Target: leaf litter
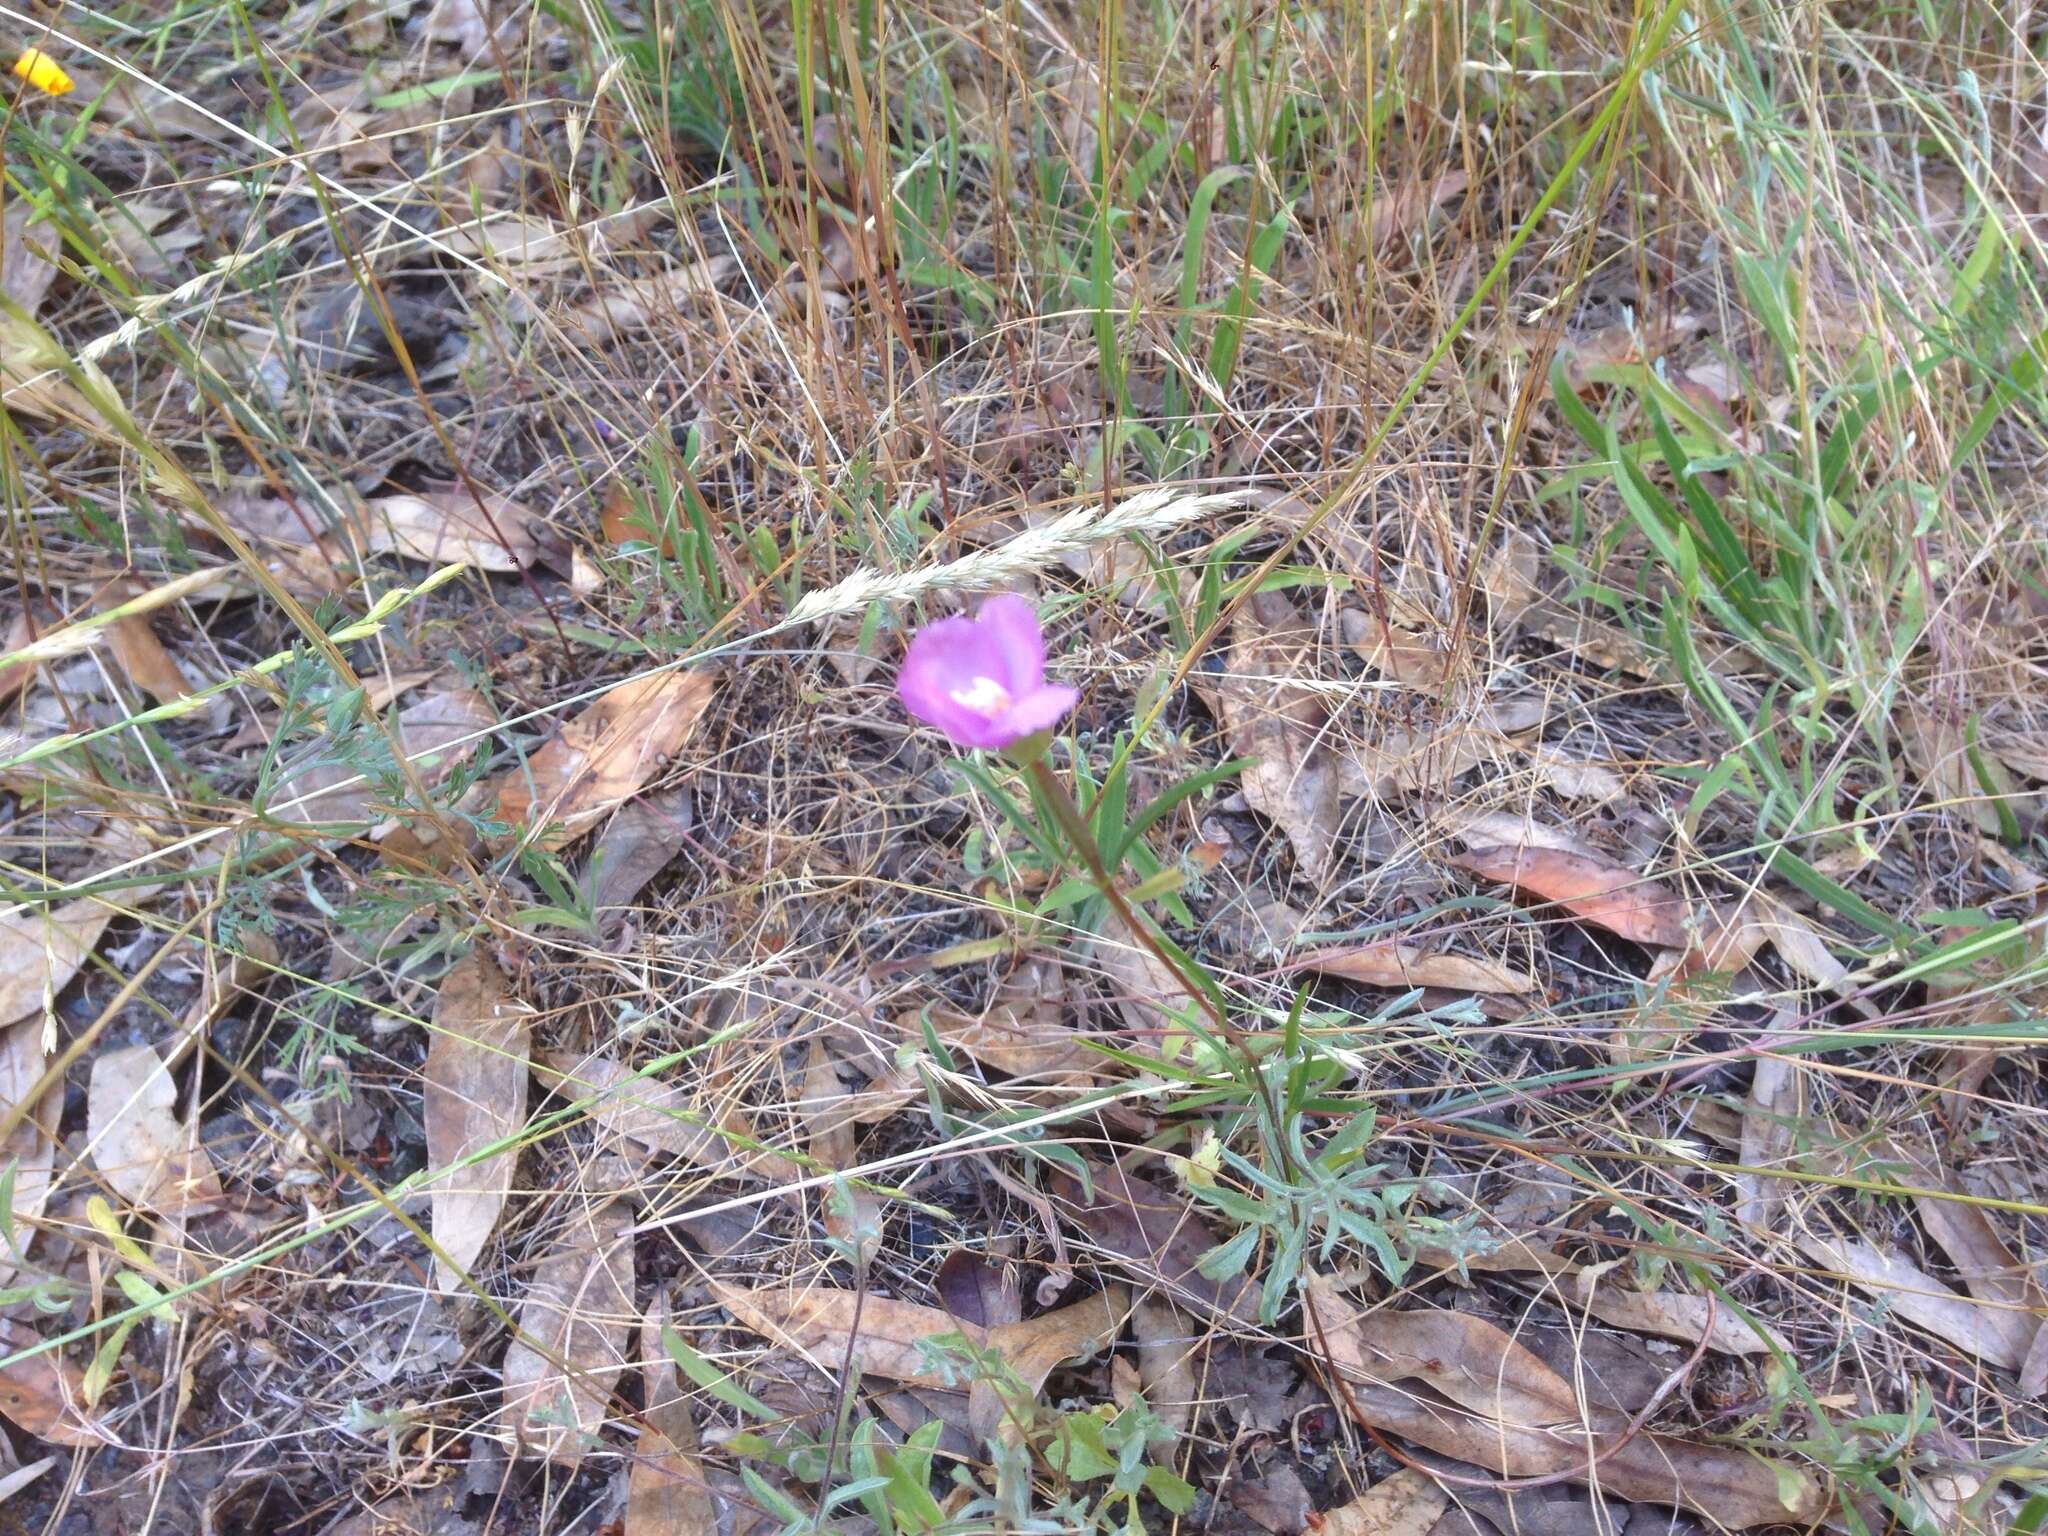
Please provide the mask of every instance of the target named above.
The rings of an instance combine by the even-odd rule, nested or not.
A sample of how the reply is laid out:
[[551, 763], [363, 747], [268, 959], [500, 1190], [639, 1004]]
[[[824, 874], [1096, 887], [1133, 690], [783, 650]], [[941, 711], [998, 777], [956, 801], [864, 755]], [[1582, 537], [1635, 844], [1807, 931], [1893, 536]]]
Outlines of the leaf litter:
[[[15, 1351], [131, 1306], [126, 1285], [205, 1254], [276, 1255], [211, 1271], [171, 1326], [0, 1365], [17, 1440], [43, 1442], [0, 1490], [46, 1517], [75, 1487], [110, 1521], [167, 1528], [780, 1528], [874, 1466], [899, 1517], [969, 1488], [1097, 1496], [1054, 1447], [1151, 1415], [1135, 1467], [1171, 1466], [1216, 1494], [1186, 1520], [1397, 1533], [1670, 1527], [1623, 1496], [1730, 1523], [1916, 1500], [1926, 1527], [2004, 1529], [2020, 1517], [1995, 1469], [2021, 1465], [2047, 1376], [2032, 1215], [2031, 865], [2044, 733], [2029, 700], [2040, 616], [2030, 499], [1922, 516], [1912, 559], [1873, 558], [1863, 497], [1900, 455], [1887, 417], [1827, 495], [1839, 569], [1771, 551], [1741, 456], [1774, 453], [1813, 405], [1854, 418], [1854, 380], [1763, 347], [1740, 234], [1680, 189], [1666, 225], [1694, 292], [1736, 323], [1638, 315], [1625, 260], [1507, 323], [1453, 312], [1535, 195], [1473, 178], [1577, 105], [1585, 82], [1629, 81], [1599, 26], [1574, 32], [1532, 93], [1476, 54], [1445, 77], [1480, 83], [1437, 113], [1435, 72], [1389, 67], [1444, 143], [1389, 128], [1371, 192], [1309, 135], [1275, 151], [1177, 62], [1103, 118], [1106, 93], [1054, 11], [976, 35], [987, 69], [898, 89], [891, 53], [862, 77], [931, 160], [890, 161], [835, 97], [809, 132], [778, 120], [781, 34], [679, 35], [563, 48], [565, 23], [498, 0], [345, 7], [336, 28], [253, 22], [285, 66], [274, 102], [202, 39], [198, 55], [136, 56], [16, 124], [79, 160], [60, 184], [28, 155], [0, 234], [0, 380], [23, 428], [7, 774], [4, 1094]], [[1216, 977], [1236, 1034], [1214, 1035], [1183, 981], [1092, 897], [1038, 905], [1073, 861], [1047, 859], [885, 703], [903, 633], [997, 584], [1029, 593], [1056, 634], [1055, 672], [1085, 691], [1054, 752], [1130, 811], [1229, 756], [1252, 766], [1150, 821], [1119, 880]], [[1738, 645], [1574, 460], [1537, 362], [1559, 375], [1623, 442], [1642, 421], [1633, 381], [1659, 395], [1695, 464], [1654, 489], [1704, 493], [1774, 596], [1807, 569], [1912, 571], [1935, 586], [1858, 582], [1898, 705], [1789, 825], [1775, 721], [1801, 733], [1852, 729], [1830, 679], [1771, 677], [1776, 629]], [[1346, 1274], [1360, 1300], [1350, 1399], [1299, 1309], [1257, 1317], [1260, 1284], [1317, 1246], [1363, 1196], [1408, 1270]], [[1125, 198], [1096, 274], [1114, 306], [990, 304], [1113, 149]], [[1258, 493], [1234, 510], [1048, 557], [1028, 537], [1138, 477]], [[1919, 314], [1822, 248], [1796, 250], [1816, 334], [1851, 338], [1859, 368], [1893, 349], [1842, 317]], [[277, 736], [270, 703], [337, 683], [315, 626], [338, 641], [397, 740], [332, 714], [318, 740]], [[85, 895], [88, 828], [124, 818], [146, 829], [153, 887]], [[1502, 1166], [1533, 1150], [1571, 1165], [1565, 1214], [1508, 1222]], [[1066, 189], [990, 183], [945, 146], [1046, 141]], [[1029, 1405], [934, 1370], [930, 1340], [951, 1331], [1000, 1349]], [[1439, 358], [1353, 480], [1345, 468], [1399, 359]], [[1892, 1467], [1814, 1449], [1851, 1419], [1913, 1425]], [[1997, 129], [1968, 178], [1987, 232], [2022, 175]], [[772, 230], [695, 184], [707, 148], [738, 165]], [[104, 599], [221, 568], [148, 615], [95, 626]], [[386, 1192], [506, 1309], [461, 1289], [364, 1186]], [[210, 1445], [319, 1443], [274, 1472], [216, 1467]], [[1595, 1388], [1623, 1334], [1653, 1382], [1626, 1404]], [[861, 600], [796, 630], [781, 615], [871, 567]], [[1826, 122], [1788, 75], [1745, 121]], [[1277, 33], [1276, 68], [1310, 103], [1331, 81]], [[1916, 141], [1915, 194], [1943, 218], [1947, 167]], [[555, 165], [603, 164], [598, 203], [551, 190]], [[1948, 255], [1842, 224], [1903, 271]], [[1264, 941], [1235, 944], [1223, 914], [1272, 896]], [[501, 111], [508, 78], [565, 110], [514, 122]], [[240, 570], [177, 477], [255, 548]], [[615, 514], [684, 504], [651, 546]], [[717, 1372], [660, 1345], [716, 1330]], [[779, 1405], [761, 1455], [737, 1392]], [[231, 986], [230, 950], [280, 973], [260, 989]], [[1849, 18], [1858, 56], [1889, 57], [1882, 24]], [[1368, 1408], [1379, 1443], [1328, 1476]], [[305, 153], [252, 180], [287, 122]], [[1696, 1263], [1741, 1298], [1754, 1329], [1693, 1279]], [[1928, 393], [1913, 440], [1955, 441]]]

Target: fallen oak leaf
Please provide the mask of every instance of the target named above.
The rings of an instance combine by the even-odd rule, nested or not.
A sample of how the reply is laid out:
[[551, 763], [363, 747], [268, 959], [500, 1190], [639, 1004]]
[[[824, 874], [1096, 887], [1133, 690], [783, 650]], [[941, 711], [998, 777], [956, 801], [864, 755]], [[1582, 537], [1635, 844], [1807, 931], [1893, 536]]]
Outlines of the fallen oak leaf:
[[557, 849], [579, 836], [640, 789], [669, 762], [700, 721], [716, 685], [712, 673], [663, 671], [629, 680], [603, 695], [565, 724], [558, 736], [534, 752], [525, 763], [492, 780], [499, 819], [540, 834], [542, 845]]
[[1450, 863], [1560, 906], [1579, 917], [1634, 942], [1657, 948], [1686, 949], [1690, 944], [1686, 904], [1680, 896], [1653, 879], [1599, 856], [1533, 846], [1474, 846]]
[[535, 1268], [519, 1313], [519, 1333], [508, 1347], [503, 1364], [502, 1420], [517, 1444], [573, 1471], [581, 1463], [587, 1440], [601, 1429], [608, 1415], [611, 1391], [626, 1363], [627, 1320], [633, 1315], [634, 1257], [630, 1213], [623, 1202], [614, 1201], [573, 1218], [568, 1230]]
[[453, 966], [440, 986], [424, 1073], [423, 1111], [430, 1172], [431, 1232], [443, 1255], [436, 1258], [437, 1283], [452, 1290], [486, 1247], [508, 1196], [519, 1155], [516, 1145], [489, 1152], [483, 1150], [510, 1138], [525, 1123], [531, 1010], [510, 996], [504, 976], [488, 956], [476, 950]]

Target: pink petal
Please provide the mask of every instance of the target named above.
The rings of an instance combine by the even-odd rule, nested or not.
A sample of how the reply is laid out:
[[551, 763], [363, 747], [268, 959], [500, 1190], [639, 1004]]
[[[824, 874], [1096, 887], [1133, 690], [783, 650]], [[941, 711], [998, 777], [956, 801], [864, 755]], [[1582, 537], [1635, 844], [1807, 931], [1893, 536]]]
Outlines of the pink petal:
[[990, 598], [980, 608], [976, 621], [995, 644], [1004, 660], [1004, 671], [991, 674], [1014, 696], [1022, 696], [1037, 688], [1044, 680], [1046, 649], [1040, 622], [1033, 606], [1019, 595], [1006, 593]]
[[965, 617], [957, 616], [933, 622], [912, 639], [898, 676], [898, 694], [906, 709], [916, 718], [939, 729], [959, 744], [977, 747], [1001, 746], [1004, 742], [997, 724], [953, 696], [972, 688], [976, 677], [1003, 679], [1004, 659], [988, 631]]
[[1079, 699], [1078, 689], [1063, 685], [1042, 684], [1018, 699], [997, 723], [1005, 735], [1004, 746], [1055, 726], [1073, 710]]

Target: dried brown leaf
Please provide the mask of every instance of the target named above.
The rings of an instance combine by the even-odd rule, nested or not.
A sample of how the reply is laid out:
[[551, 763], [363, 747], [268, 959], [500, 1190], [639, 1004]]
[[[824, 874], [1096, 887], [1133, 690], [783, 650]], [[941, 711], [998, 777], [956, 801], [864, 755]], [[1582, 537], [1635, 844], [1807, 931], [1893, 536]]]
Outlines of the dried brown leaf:
[[714, 1280], [710, 1284], [718, 1300], [743, 1325], [835, 1373], [851, 1347], [851, 1361], [858, 1371], [913, 1385], [943, 1388], [951, 1385], [948, 1374], [930, 1363], [922, 1342], [958, 1331], [979, 1344], [987, 1343], [987, 1333], [940, 1310], [891, 1298], [806, 1286], [751, 1289]]
[[[1111, 1285], [1102, 1292], [1033, 1318], [989, 1330], [988, 1345], [1001, 1355], [1027, 1391], [1036, 1396], [1053, 1370], [1072, 1362], [1091, 1358], [1114, 1343], [1131, 1311], [1130, 1293], [1122, 1286]], [[991, 1382], [978, 1379], [969, 1394], [969, 1425], [978, 1439], [1015, 1428]]]
[[1425, 694], [1437, 694], [1459, 669], [1461, 658], [1440, 648], [1422, 635], [1369, 610], [1354, 615], [1357, 634], [1352, 644], [1371, 666], [1384, 677], [1408, 689]]
[[[98, 1446], [112, 1439], [89, 1413], [83, 1394], [83, 1374], [55, 1351], [47, 1351], [0, 1367], [0, 1414], [24, 1431], [50, 1444], [65, 1446]], [[0, 1353], [12, 1355], [37, 1346], [42, 1341], [32, 1328], [13, 1318], [0, 1318]]]
[[1200, 1006], [1184, 981], [1133, 935], [1117, 917], [1108, 917], [1088, 948], [1092, 959], [1107, 977], [1119, 1011], [1129, 1029], [1163, 1050], [1170, 1050], [1173, 1041], [1186, 1034], [1189, 1015]]
[[[1483, 1320], [1454, 1313], [1410, 1323], [1388, 1308], [1364, 1317], [1333, 1286], [1313, 1278], [1303, 1288], [1311, 1339], [1339, 1376], [1337, 1396], [1348, 1411], [1368, 1425], [1404, 1436], [1440, 1453], [1516, 1478], [1561, 1475], [1643, 1503], [1678, 1504], [1733, 1528], [1812, 1521], [1823, 1509], [1821, 1488], [1803, 1471], [1767, 1458], [1657, 1434], [1628, 1435], [1611, 1414], [1590, 1425], [1569, 1384], [1539, 1359]], [[1392, 1383], [1415, 1380], [1454, 1397], [1445, 1403]]]
[[[14, 1168], [12, 1217], [19, 1241], [26, 1245], [31, 1227], [41, 1216], [48, 1198], [54, 1164], [55, 1141], [63, 1105], [63, 1085], [60, 1079], [44, 1088], [40, 1102], [26, 1112], [4, 1142], [0, 1142], [0, 1167], [11, 1162]], [[42, 1083], [47, 1065], [44, 1022], [32, 1017], [0, 1028], [0, 1114], [12, 1114]], [[5, 1285], [14, 1272], [0, 1255], [0, 1285]]]
[[[857, 1371], [909, 1385], [943, 1390], [951, 1385], [951, 1374], [924, 1349], [924, 1342], [953, 1332], [998, 1352], [1031, 1392], [1038, 1391], [1049, 1372], [1066, 1362], [1098, 1352], [1114, 1339], [1129, 1311], [1129, 1294], [1120, 1286], [1029, 1320], [985, 1330], [939, 1309], [862, 1293], [797, 1286], [752, 1290], [714, 1280], [710, 1286], [722, 1305], [743, 1325], [833, 1372], [849, 1357]], [[969, 1415], [981, 1433], [991, 1432], [1003, 1417], [1000, 1399], [982, 1382], [974, 1392]]]
[[21, 907], [0, 916], [0, 1024], [11, 1023], [42, 1012], [46, 998], [55, 998], [83, 966], [115, 912], [113, 907], [95, 898], [82, 898], [54, 907]]
[[504, 977], [489, 956], [475, 950], [452, 968], [442, 983], [435, 1010], [433, 1036], [425, 1064], [424, 1117], [431, 1185], [431, 1232], [447, 1258], [435, 1260], [438, 1283], [445, 1289], [454, 1289], [487, 1245], [508, 1195], [519, 1156], [516, 1146], [485, 1154], [482, 1150], [514, 1135], [525, 1122], [529, 1071], [530, 1009], [510, 996]]
[[600, 914], [614, 913], [631, 905], [644, 887], [668, 866], [686, 845], [693, 818], [693, 800], [686, 786], [632, 800], [610, 819], [593, 849], [590, 860], [590, 898], [592, 909]]
[[1021, 1293], [1008, 1267], [965, 1248], [956, 1248], [942, 1261], [935, 1277], [935, 1289], [947, 1313], [978, 1328], [994, 1328], [1021, 1321]]
[[1162, 1298], [1147, 1295], [1136, 1302], [1132, 1314], [1139, 1377], [1148, 1404], [1164, 1423], [1178, 1435], [1184, 1435], [1192, 1425], [1201, 1394], [1198, 1364], [1206, 1355], [1209, 1329], [1196, 1323], [1189, 1314]]
[[1515, 886], [1521, 892], [1558, 904], [1575, 915], [1639, 944], [1684, 950], [1689, 944], [1686, 904], [1681, 897], [1658, 882], [1602, 857], [1535, 846], [1476, 846], [1452, 862], [1487, 879]]
[[[1758, 1055], [1743, 1117], [1739, 1158], [1745, 1168], [1761, 1170], [1785, 1166], [1794, 1154], [1798, 1123], [1805, 1115], [1805, 1066], [1794, 1057], [1763, 1053]], [[1761, 1230], [1771, 1228], [1784, 1208], [1789, 1193], [1784, 1182], [1760, 1173], [1737, 1174], [1737, 1220]], [[1774, 1030], [1789, 1023], [1791, 1015], [1780, 1014], [1772, 1021]]]
[[194, 1131], [180, 1124], [176, 1116], [177, 1088], [156, 1048], [144, 1044], [102, 1054], [93, 1060], [87, 1099], [89, 1142], [97, 1169], [116, 1193], [133, 1205], [171, 1216], [209, 1208], [221, 1201], [222, 1190], [210, 1156], [197, 1141]]
[[1059, 1169], [1049, 1176], [1050, 1191], [1062, 1205], [1062, 1213], [1077, 1224], [1099, 1248], [1146, 1281], [1164, 1286], [1172, 1299], [1219, 1319], [1249, 1326], [1256, 1324], [1258, 1308], [1257, 1288], [1243, 1275], [1220, 1282], [1199, 1273], [1199, 1263], [1221, 1241], [1187, 1201], [1117, 1164], [1090, 1164], [1092, 1190], [1084, 1190], [1081, 1180]]
[[1373, 200], [1369, 213], [1369, 226], [1374, 244], [1384, 251], [1392, 247], [1423, 226], [1431, 212], [1462, 194], [1469, 182], [1465, 172], [1457, 171], [1430, 178], [1410, 177], [1400, 182], [1386, 194]]
[[463, 1479], [457, 1478], [425, 1491], [399, 1493], [338, 1520], [323, 1530], [320, 1536], [470, 1536], [475, 1527], [461, 1516], [469, 1494]]
[[797, 1178], [798, 1166], [779, 1154], [749, 1148], [756, 1135], [746, 1114], [737, 1104], [726, 1109], [715, 1126], [708, 1123], [688, 1085], [642, 1074], [609, 1056], [550, 1050], [541, 1052], [535, 1065], [542, 1082], [557, 1094], [574, 1099], [594, 1098], [586, 1111], [591, 1120], [612, 1134], [708, 1170], [731, 1175], [749, 1174], [775, 1183]]
[[665, 1296], [643, 1324], [641, 1350], [646, 1408], [642, 1417], [646, 1426], [631, 1466], [622, 1536], [717, 1536], [718, 1504], [707, 1483], [687, 1393], [681, 1389], [675, 1367], [661, 1340], [669, 1316]]
[[[839, 1073], [839, 1063], [822, 1039], [812, 1037], [797, 1110], [808, 1126], [810, 1155], [819, 1166], [835, 1172], [849, 1171], [859, 1165], [856, 1126], [860, 1118], [857, 1095], [849, 1095]], [[863, 1269], [879, 1253], [885, 1212], [879, 1195], [850, 1181], [843, 1181], [825, 1195], [822, 1223], [830, 1236], [851, 1247]]]
[[716, 684], [710, 672], [660, 672], [630, 680], [602, 696], [564, 725], [559, 736], [533, 753], [524, 764], [493, 780], [499, 816], [515, 826], [545, 826], [544, 845], [558, 848], [581, 835], [665, 768], [700, 721]]
[[55, 256], [62, 244], [55, 224], [46, 219], [38, 220], [39, 204], [31, 198], [10, 199], [0, 229], [0, 292], [32, 317], [38, 312], [56, 275]]
[[158, 702], [168, 702], [189, 695], [190, 686], [145, 616], [137, 615], [115, 621], [107, 626], [109, 647], [117, 663], [133, 685]]
[[1914, 1183], [1926, 1192], [1913, 1194], [1913, 1205], [1928, 1236], [1948, 1255], [1964, 1288], [1983, 1306], [1984, 1327], [2005, 1336], [2024, 1362], [2035, 1341], [2045, 1300], [2028, 1266], [2013, 1254], [1981, 1206], [1945, 1196], [1966, 1194], [1958, 1178], [1927, 1141], [1897, 1133], [1890, 1138], [1892, 1154], [1908, 1165]]
[[1606, 1283], [1590, 1270], [1583, 1270], [1568, 1284], [1568, 1294], [1594, 1316], [1611, 1326], [1692, 1343], [1704, 1341], [1707, 1348], [1730, 1356], [1770, 1355], [1773, 1347], [1790, 1351], [1788, 1342], [1768, 1327], [1761, 1335], [1713, 1297], [1666, 1291], [1640, 1291], [1624, 1284]]
[[1456, 991], [1519, 995], [1535, 991], [1539, 985], [1533, 976], [1495, 962], [1451, 953], [1429, 952], [1417, 945], [1389, 941], [1346, 950], [1329, 951], [1301, 958], [1296, 964], [1300, 968], [1387, 988], [1438, 987]]
[[1358, 1500], [1322, 1514], [1314, 1527], [1319, 1536], [1427, 1536], [1440, 1516], [1449, 1508], [1449, 1497], [1436, 1482], [1415, 1468], [1404, 1468], [1374, 1486]]
[[1808, 1229], [1793, 1234], [1793, 1241], [1813, 1260], [1884, 1303], [1897, 1315], [1942, 1340], [2000, 1367], [2016, 1370], [2024, 1363], [2032, 1336], [2022, 1337], [2005, 1321], [2015, 1314], [1961, 1296], [1894, 1250], [1881, 1250], [1860, 1239], [1843, 1237]]
[[516, 572], [537, 563], [544, 547], [544, 524], [522, 504], [495, 493], [456, 489], [419, 494], [393, 494], [368, 501], [352, 520], [366, 552], [389, 552], [435, 564], [464, 563], [488, 572]]
[[520, 1447], [573, 1470], [584, 1456], [587, 1438], [595, 1435], [607, 1419], [612, 1388], [626, 1363], [630, 1321], [634, 1314], [634, 1256], [630, 1212], [623, 1202], [613, 1202], [576, 1217], [534, 1271], [518, 1315], [519, 1333], [508, 1347], [503, 1364], [503, 1423]]
[[[950, 1048], [1030, 1086], [1068, 1086], [1095, 1082], [1098, 1059], [1065, 1024], [1047, 1028], [1036, 1015], [998, 1004], [977, 1018], [935, 1008], [928, 1016], [937, 1037]], [[922, 1029], [918, 1015], [908, 1015], [898, 1025], [908, 1039], [921, 1039]]]
[[1311, 674], [1309, 651], [1313, 634], [1286, 593], [1270, 592], [1257, 594], [1234, 622], [1226, 676], [1216, 685], [1231, 756], [1254, 759], [1239, 780], [1248, 804], [1285, 831], [1302, 871], [1313, 880], [1328, 872], [1341, 816], [1339, 763], [1327, 736], [1328, 712], [1321, 698], [1294, 681]]
[[1892, 718], [1907, 760], [1938, 808], [1964, 812], [1981, 832], [1998, 836], [2003, 822], [2001, 811], [2027, 820], [2035, 797], [2021, 792], [2001, 757], [1978, 749], [1969, 738], [1959, 712], [1910, 696]]

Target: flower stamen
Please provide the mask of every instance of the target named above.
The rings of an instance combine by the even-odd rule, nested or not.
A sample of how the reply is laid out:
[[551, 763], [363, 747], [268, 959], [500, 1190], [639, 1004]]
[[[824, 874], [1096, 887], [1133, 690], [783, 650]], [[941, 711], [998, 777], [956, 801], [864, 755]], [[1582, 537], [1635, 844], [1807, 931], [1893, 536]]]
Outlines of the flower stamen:
[[977, 674], [967, 688], [949, 690], [949, 696], [957, 703], [986, 719], [995, 720], [1011, 708], [1013, 701], [1010, 691], [995, 679]]

